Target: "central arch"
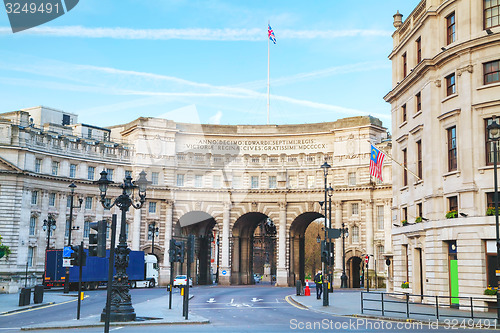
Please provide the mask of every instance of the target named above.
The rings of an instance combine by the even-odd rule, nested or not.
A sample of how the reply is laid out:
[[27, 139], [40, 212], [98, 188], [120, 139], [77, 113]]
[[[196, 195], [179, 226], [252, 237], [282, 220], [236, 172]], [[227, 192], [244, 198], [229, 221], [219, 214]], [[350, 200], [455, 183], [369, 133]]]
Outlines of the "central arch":
[[[232, 248], [231, 284], [254, 284], [254, 261], [253, 263], [254, 250], [255, 232], [257, 227], [268, 221], [271, 225], [273, 224], [267, 215], [257, 212], [251, 212], [243, 215], [238, 218], [233, 227]], [[268, 245], [267, 248], [271, 254], [274, 253], [275, 241]], [[256, 233], [261, 237], [260, 233]]]
[[[323, 219], [325, 215], [315, 212], [305, 212], [295, 218], [290, 227], [290, 280], [295, 284], [297, 280], [299, 280], [305, 283], [305, 256], [306, 240], [305, 238], [306, 230], [312, 222], [318, 219]], [[321, 237], [323, 232], [319, 233]], [[320, 268], [322, 264], [318, 264]]]

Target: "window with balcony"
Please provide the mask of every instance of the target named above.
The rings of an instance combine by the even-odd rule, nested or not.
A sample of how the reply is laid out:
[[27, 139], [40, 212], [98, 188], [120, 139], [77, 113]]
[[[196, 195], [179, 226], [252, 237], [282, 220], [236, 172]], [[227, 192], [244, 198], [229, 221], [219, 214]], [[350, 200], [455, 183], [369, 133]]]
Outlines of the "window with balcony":
[[498, 82], [500, 81], [500, 71], [499, 67], [500, 62], [499, 60], [495, 60], [495, 61], [488, 62], [483, 64], [483, 68], [484, 82], [485, 86], [487, 84]]
[[453, 13], [446, 17], [447, 31], [447, 45], [451, 44], [451, 43], [455, 42], [456, 38], [456, 32], [455, 17], [455, 13]]
[[446, 77], [446, 89], [447, 97], [456, 93], [456, 78], [454, 73]]
[[447, 128], [448, 146], [448, 171], [453, 171], [457, 170], [457, 155], [456, 134], [456, 127], [454, 126], [448, 129]]
[[486, 29], [494, 27], [500, 25], [500, 19], [499, 21], [500, 11], [500, 2], [497, 0], [484, 0], [484, 28]]

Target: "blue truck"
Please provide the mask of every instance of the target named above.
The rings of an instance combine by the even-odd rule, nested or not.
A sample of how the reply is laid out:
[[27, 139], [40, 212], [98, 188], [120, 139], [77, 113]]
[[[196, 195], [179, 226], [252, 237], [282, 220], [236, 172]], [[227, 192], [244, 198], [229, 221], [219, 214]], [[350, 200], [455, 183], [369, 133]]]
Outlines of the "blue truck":
[[[142, 251], [131, 251], [129, 254], [129, 264], [127, 271], [129, 282], [131, 288], [142, 287], [154, 287], [158, 282], [158, 271], [157, 258], [153, 255], [146, 254]], [[106, 285], [108, 279], [109, 255], [109, 249], [106, 258], [94, 257], [88, 256], [88, 250], [84, 249], [87, 255], [86, 265], [82, 269], [82, 288], [85, 290], [91, 290], [96, 289], [102, 285]], [[47, 250], [45, 266], [44, 281], [45, 288], [64, 286], [66, 267], [63, 267], [63, 250], [57, 249], [55, 250]], [[79, 274], [79, 266], [74, 266], [69, 268], [69, 275], [70, 289], [74, 290], [78, 288]]]

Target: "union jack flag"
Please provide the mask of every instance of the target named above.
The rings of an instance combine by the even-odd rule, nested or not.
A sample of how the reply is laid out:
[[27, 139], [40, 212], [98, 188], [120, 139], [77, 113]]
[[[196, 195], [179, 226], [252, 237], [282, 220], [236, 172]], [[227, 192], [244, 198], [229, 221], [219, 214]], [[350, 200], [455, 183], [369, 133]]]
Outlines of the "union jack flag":
[[370, 173], [371, 175], [381, 180], [382, 182], [382, 171], [383, 161], [385, 156], [386, 155], [372, 145], [371, 146], [371, 150], [370, 167], [369, 165]]
[[275, 44], [276, 44], [276, 40], [275, 35], [273, 31], [273, 30], [269, 24], [268, 25], [268, 36], [271, 41]]

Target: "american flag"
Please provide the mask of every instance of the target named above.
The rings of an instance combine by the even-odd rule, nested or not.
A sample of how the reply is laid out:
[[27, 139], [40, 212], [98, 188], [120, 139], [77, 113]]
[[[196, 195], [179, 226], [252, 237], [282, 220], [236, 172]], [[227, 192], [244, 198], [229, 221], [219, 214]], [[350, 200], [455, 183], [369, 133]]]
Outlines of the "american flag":
[[382, 171], [383, 161], [385, 156], [386, 155], [372, 145], [371, 144], [371, 148], [370, 169], [370, 174], [375, 177], [381, 180], [382, 182]]
[[269, 24], [268, 26], [268, 36], [271, 41], [275, 44], [276, 44], [276, 40], [275, 35], [273, 31], [273, 30]]

